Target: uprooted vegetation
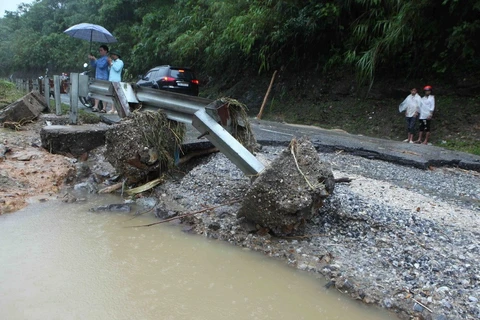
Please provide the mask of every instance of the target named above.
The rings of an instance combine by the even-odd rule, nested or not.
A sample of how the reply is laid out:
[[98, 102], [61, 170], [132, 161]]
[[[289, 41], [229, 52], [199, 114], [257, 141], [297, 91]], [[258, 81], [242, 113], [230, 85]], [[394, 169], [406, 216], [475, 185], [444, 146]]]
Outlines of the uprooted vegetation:
[[168, 119], [165, 114], [159, 112], [145, 111], [143, 112], [133, 112], [131, 117], [123, 120], [111, 128], [106, 134], [106, 158], [114, 167], [119, 175], [123, 176], [127, 181], [128, 185], [144, 182], [159, 177], [162, 172], [166, 171], [174, 166], [180, 155], [181, 145], [185, 135], [186, 130], [185, 125]]

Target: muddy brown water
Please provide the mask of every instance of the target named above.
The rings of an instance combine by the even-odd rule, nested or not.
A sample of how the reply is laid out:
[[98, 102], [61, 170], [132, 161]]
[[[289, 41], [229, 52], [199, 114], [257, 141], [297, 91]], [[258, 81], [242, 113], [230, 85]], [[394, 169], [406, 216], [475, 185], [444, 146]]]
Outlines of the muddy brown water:
[[250, 251], [196, 235], [184, 233], [178, 224], [164, 224], [146, 228], [126, 228], [132, 226], [159, 221], [147, 213], [131, 220], [133, 213], [88, 212], [89, 208], [107, 203], [118, 203], [120, 199], [111, 197], [92, 197], [87, 204], [67, 204], [55, 201], [32, 205], [18, 212], [0, 216], [0, 307], [2, 319], [236, 319], [393, 319], [394, 315], [353, 301], [333, 290], [324, 289], [324, 281], [318, 277], [294, 269], [281, 262]]

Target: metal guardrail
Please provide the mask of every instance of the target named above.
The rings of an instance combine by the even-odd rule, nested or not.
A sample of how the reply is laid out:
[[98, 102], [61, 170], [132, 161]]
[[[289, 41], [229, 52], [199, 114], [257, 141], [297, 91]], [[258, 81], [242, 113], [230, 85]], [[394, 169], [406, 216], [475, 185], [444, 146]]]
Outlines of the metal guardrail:
[[[205, 137], [224, 154], [248, 176], [252, 177], [256, 176], [265, 169], [264, 165], [237, 140], [228, 131], [231, 121], [227, 106], [208, 99], [141, 87], [122, 82], [113, 82], [88, 79], [89, 77], [72, 74], [71, 100], [74, 95], [86, 97], [87, 95], [100, 100], [113, 103], [120, 117], [127, 117], [130, 112], [130, 104], [142, 104], [142, 109], [163, 110], [169, 119], [184, 123], [191, 124], [200, 133], [199, 137]], [[75, 77], [79, 79], [78, 85], [73, 84]], [[78, 106], [72, 100], [71, 106]], [[74, 86], [78, 86], [77, 90]]]
[[[70, 124], [77, 124], [78, 114], [78, 105], [79, 97], [90, 97], [111, 103], [115, 106], [120, 117], [129, 117], [131, 104], [142, 104], [142, 110], [161, 110], [172, 120], [192, 125], [200, 133], [199, 137], [205, 137], [224, 154], [248, 176], [255, 177], [265, 169], [264, 165], [237, 140], [230, 134], [229, 130], [231, 123], [230, 113], [226, 104], [204, 98], [174, 93], [142, 87], [138, 87], [128, 83], [120, 82], [113, 82], [91, 79], [86, 74], [70, 73]], [[18, 88], [26, 91], [37, 90], [44, 95], [50, 109], [50, 96], [55, 97], [56, 115], [62, 115], [60, 96], [62, 83], [59, 76], [53, 76], [53, 80], [48, 77], [41, 79], [29, 80], [17, 79], [15, 83]]]

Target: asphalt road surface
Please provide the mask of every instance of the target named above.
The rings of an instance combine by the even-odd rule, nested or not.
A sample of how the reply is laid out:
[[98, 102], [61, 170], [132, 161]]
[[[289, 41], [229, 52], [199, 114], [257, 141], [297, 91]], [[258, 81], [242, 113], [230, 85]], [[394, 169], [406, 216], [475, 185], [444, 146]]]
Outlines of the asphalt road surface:
[[[480, 171], [480, 156], [462, 152], [448, 150], [437, 146], [418, 144], [410, 144], [399, 141], [383, 139], [351, 134], [340, 130], [329, 130], [311, 126], [298, 125], [260, 120], [254, 118], [250, 120], [257, 140], [261, 145], [287, 145], [295, 137], [308, 136], [318, 150], [322, 152], [333, 152], [342, 151], [351, 154], [368, 158], [383, 160], [424, 169], [443, 166], [454, 167], [470, 170]], [[198, 139], [199, 133], [189, 124], [185, 146], [195, 149], [203, 147], [212, 147], [206, 138]], [[108, 123], [119, 121], [118, 115], [100, 114], [104, 121]], [[70, 104], [68, 94], [62, 94], [62, 102]], [[78, 107], [87, 109], [80, 102]]]

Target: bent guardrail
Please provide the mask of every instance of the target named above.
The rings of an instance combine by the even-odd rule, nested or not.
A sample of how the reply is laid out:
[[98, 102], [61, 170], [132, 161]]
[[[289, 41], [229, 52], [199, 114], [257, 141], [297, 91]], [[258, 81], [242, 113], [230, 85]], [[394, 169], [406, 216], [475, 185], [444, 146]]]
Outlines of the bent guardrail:
[[[264, 165], [237, 140], [232, 136], [228, 130], [231, 123], [231, 117], [226, 103], [219, 103], [213, 100], [136, 86], [126, 82], [112, 82], [90, 79], [86, 76], [71, 74], [72, 84], [70, 94], [71, 106], [75, 107], [79, 103], [72, 100], [74, 95], [81, 96], [89, 96], [107, 102], [113, 103], [120, 117], [128, 117], [131, 105], [142, 104], [142, 110], [163, 110], [169, 119], [192, 125], [200, 134], [198, 138], [205, 137], [216, 147], [246, 175], [252, 177], [256, 176], [265, 169]], [[78, 79], [78, 84], [75, 84], [74, 79]]]

